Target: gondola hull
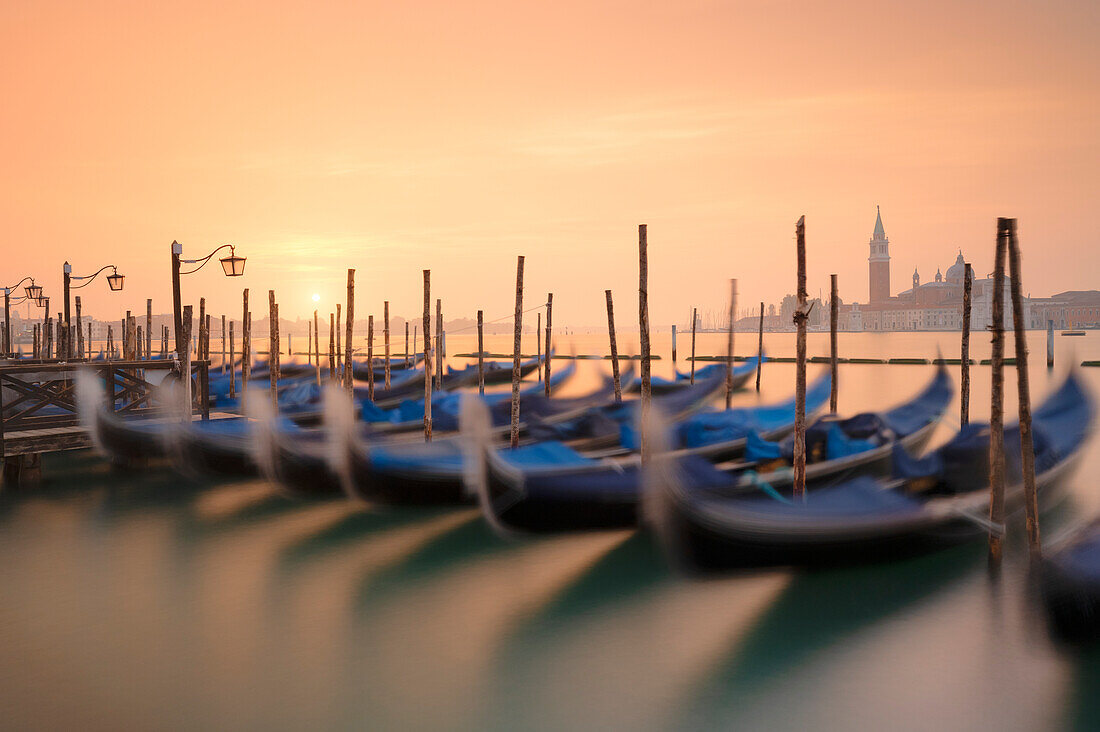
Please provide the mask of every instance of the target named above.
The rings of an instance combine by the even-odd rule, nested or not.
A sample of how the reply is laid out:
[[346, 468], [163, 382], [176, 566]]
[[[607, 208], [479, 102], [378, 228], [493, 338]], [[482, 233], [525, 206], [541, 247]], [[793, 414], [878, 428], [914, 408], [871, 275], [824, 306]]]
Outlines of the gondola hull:
[[[621, 471], [600, 472], [598, 490], [560, 491], [560, 479], [556, 479], [548, 486], [535, 480], [526, 480], [521, 476], [508, 476], [495, 461], [489, 461], [482, 495], [483, 511], [490, 513], [495, 523], [509, 530], [536, 533], [609, 529], [636, 525], [638, 520], [639, 490], [638, 470], [632, 466]], [[584, 480], [592, 474], [578, 471], [574, 475]]]
[[142, 462], [149, 459], [158, 459], [167, 457], [166, 443], [162, 431], [164, 426], [159, 423], [135, 420], [128, 420], [109, 414], [104, 410], [96, 410], [94, 427], [94, 439], [96, 444], [115, 465], [124, 466]]
[[[619, 528], [637, 524], [641, 495], [641, 479], [637, 460], [599, 465], [593, 468], [510, 475], [494, 460], [487, 463], [487, 494], [496, 520], [510, 529], [536, 533]], [[885, 477], [891, 473], [891, 445], [868, 456], [854, 456], [848, 460], [819, 463], [807, 475], [808, 489], [860, 476]], [[936, 425], [932, 424], [902, 442], [911, 450], [923, 449]], [[789, 489], [790, 479], [780, 479], [772, 486]], [[771, 482], [774, 476], [764, 475], [759, 479]], [[759, 490], [746, 485], [745, 490]]]
[[1059, 641], [1084, 644], [1100, 642], [1100, 562], [1096, 561], [1100, 553], [1100, 522], [1094, 522], [1074, 535], [1071, 541], [1052, 554], [1043, 557], [1040, 576], [1040, 594], [1046, 610], [1051, 634]]
[[[491, 512], [498, 523], [510, 529], [531, 532], [542, 532], [614, 528], [632, 525], [637, 522], [642, 490], [638, 459], [634, 456], [627, 460], [608, 460], [586, 466], [525, 472], [512, 470], [489, 454], [486, 460], [487, 484], [482, 497], [483, 509]], [[884, 477], [891, 473], [893, 451], [897, 442], [910, 451], [921, 451], [934, 431], [947, 400], [946, 396], [930, 407], [927, 424], [900, 440], [843, 458], [808, 465], [807, 485], [810, 489], [861, 476]], [[789, 493], [792, 472], [788, 469], [758, 475], [731, 469], [730, 493], [758, 492], [761, 483]], [[700, 456], [711, 462], [718, 462], [744, 449], [744, 440], [720, 443], [721, 450], [689, 448], [672, 451], [671, 457]], [[790, 430], [791, 425], [786, 425], [768, 434], [769, 440]]]
[[201, 424], [175, 427], [170, 442], [170, 455], [177, 468], [188, 473], [220, 477], [251, 477], [258, 474], [258, 468], [254, 460], [248, 441], [247, 426], [239, 436], [221, 433], [207, 434]]
[[352, 449], [348, 458], [353, 493], [359, 498], [370, 503], [416, 505], [446, 505], [470, 503], [474, 500], [466, 491], [463, 483], [461, 469], [454, 471], [437, 471], [389, 469], [374, 462], [368, 453]]
[[[957, 515], [944, 514], [901, 517], [894, 525], [879, 523], [875, 526], [851, 525], [843, 529], [770, 532], [746, 522], [735, 530], [727, 523], [717, 526], [691, 510], [673, 510], [661, 513], [659, 528], [674, 549], [675, 556], [690, 570], [706, 572], [773, 566], [825, 567], [880, 563], [925, 554], [963, 543], [988, 537], [988, 530], [970, 519]], [[1077, 462], [1075, 456], [1037, 479], [1042, 508], [1048, 507], [1057, 501]], [[1022, 485], [1006, 490], [1006, 516], [1023, 509]], [[988, 502], [988, 492], [971, 502], [978, 507]]]
[[273, 442], [271, 461], [271, 478], [290, 493], [303, 496], [334, 496], [343, 492], [339, 478], [329, 467], [323, 446], [311, 444], [291, 446], [284, 438], [276, 437]]

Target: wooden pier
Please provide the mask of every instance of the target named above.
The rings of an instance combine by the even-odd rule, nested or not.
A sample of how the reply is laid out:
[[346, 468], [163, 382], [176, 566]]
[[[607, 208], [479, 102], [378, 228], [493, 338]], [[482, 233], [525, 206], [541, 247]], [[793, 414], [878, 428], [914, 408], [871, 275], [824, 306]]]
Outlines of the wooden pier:
[[[107, 401], [114, 412], [127, 415], [153, 416], [166, 410], [153, 399], [157, 388], [167, 377], [177, 372], [176, 363], [170, 360], [89, 362], [47, 360], [12, 360], [0, 362], [0, 453], [4, 461], [4, 483], [9, 484], [38, 480], [41, 454], [87, 448], [91, 446], [91, 436], [80, 421], [76, 399], [76, 378], [82, 372], [95, 374], [106, 386]], [[191, 368], [200, 382], [195, 394], [208, 393], [209, 361], [194, 361]], [[209, 404], [198, 400], [192, 406], [199, 418], [210, 419]]]

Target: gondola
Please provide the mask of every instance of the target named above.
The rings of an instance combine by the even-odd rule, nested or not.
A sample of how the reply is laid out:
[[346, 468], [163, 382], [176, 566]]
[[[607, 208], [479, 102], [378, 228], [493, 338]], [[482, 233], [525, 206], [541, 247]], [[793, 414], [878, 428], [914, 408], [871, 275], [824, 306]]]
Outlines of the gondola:
[[[750, 440], [779, 440], [792, 431], [794, 426], [795, 400], [793, 396], [783, 402], [760, 406], [704, 409], [678, 422], [670, 437], [673, 449], [679, 454], [696, 454], [706, 457], [713, 462], [738, 458], [745, 452]], [[810, 417], [827, 403], [831, 390], [831, 374], [826, 368], [807, 388], [805, 398], [805, 413]]]
[[[635, 427], [640, 409], [640, 400], [626, 400], [619, 403], [612, 402], [599, 406], [592, 406], [572, 414], [535, 415], [528, 419], [525, 432], [531, 441], [552, 441], [563, 442], [577, 450], [590, 455], [604, 457], [626, 455], [639, 449], [639, 439]], [[653, 395], [653, 403], [672, 421], [683, 420], [705, 408], [708, 402], [725, 387], [725, 373], [717, 373], [683, 389]]]
[[115, 413], [108, 407], [104, 381], [92, 374], [85, 372], [77, 376], [77, 411], [82, 425], [87, 431], [95, 448], [115, 465], [126, 466], [141, 464], [148, 460], [167, 457], [167, 443], [165, 436], [169, 422], [180, 419], [171, 409], [150, 407], [140, 416], [125, 417]]
[[327, 496], [339, 494], [342, 490], [340, 478], [331, 467], [328, 454], [329, 444], [326, 432], [322, 429], [305, 430], [286, 420], [257, 422], [252, 435], [252, 455], [262, 474], [270, 481], [289, 493], [306, 496]]
[[[173, 433], [169, 441], [169, 453], [178, 468], [190, 472], [230, 477], [255, 475], [259, 470], [254, 449], [253, 433], [257, 420], [242, 417], [215, 421], [195, 421], [188, 424], [172, 425]], [[325, 439], [322, 430], [305, 430], [290, 419], [310, 410], [310, 414], [320, 414], [322, 406], [319, 390], [314, 382], [308, 382], [297, 389], [281, 392], [278, 423], [275, 427], [284, 438], [302, 446], [296, 453], [287, 449], [285, 457], [303, 465], [312, 464], [319, 468], [318, 463], [308, 460], [309, 455], [324, 458]], [[356, 409], [362, 413], [373, 407], [366, 397], [356, 389]], [[556, 376], [556, 383], [565, 383], [572, 375], [573, 369], [573, 364]], [[329, 480], [335, 486], [332, 475], [319, 475], [313, 479]], [[485, 395], [486, 399], [498, 400], [505, 395]], [[541, 386], [535, 383], [530, 389], [541, 390]], [[443, 397], [456, 399], [457, 395], [447, 394]], [[312, 485], [306, 492], [314, 492]], [[317, 420], [307, 419], [310, 424]]]
[[[305, 431], [283, 419], [254, 432], [259, 463], [266, 476], [290, 492], [302, 494], [329, 494], [341, 491], [341, 481], [331, 464], [330, 448], [320, 431]], [[441, 403], [433, 403], [433, 429], [440, 438], [431, 444], [445, 446], [455, 437], [446, 433], [458, 430], [457, 416], [458, 394], [443, 394]], [[339, 425], [327, 425], [326, 430], [354, 430], [356, 434], [346, 447], [372, 442], [384, 444], [392, 439], [388, 433], [379, 432], [376, 425], [355, 423], [349, 418]], [[589, 404], [591, 399], [606, 400], [613, 388], [608, 382], [589, 395], [570, 399], [555, 398], [550, 400], [561, 405]], [[526, 388], [521, 396], [523, 409], [537, 410], [545, 400], [539, 393], [544, 388], [540, 382]], [[510, 391], [483, 395], [483, 401], [499, 412], [502, 404], [510, 409]], [[576, 363], [572, 362], [550, 378], [553, 386], [562, 386], [575, 374]], [[407, 436], [406, 440], [381, 449], [415, 449], [419, 437]], [[406, 410], [410, 416], [419, 409], [418, 426], [422, 427], [423, 401]], [[353, 496], [366, 497], [363, 492], [351, 490]], [[631, 379], [629, 370], [624, 376]]]
[[[371, 425], [377, 435], [414, 432], [423, 428], [424, 398], [406, 400], [389, 410], [375, 409], [368, 412], [364, 404], [363, 420]], [[433, 425], [440, 432], [458, 431], [458, 412], [462, 391], [445, 391], [434, 394], [432, 400]], [[520, 393], [526, 409], [538, 413], [542, 401], [538, 397], [545, 389], [544, 383], [540, 381], [523, 385]], [[568, 383], [576, 373], [576, 361], [571, 361], [562, 369], [552, 374], [550, 381], [552, 389], [557, 389]], [[502, 404], [508, 404], [507, 412], [510, 419], [510, 406], [511, 392], [498, 391], [484, 394], [481, 398], [497, 411], [502, 411]], [[612, 387], [608, 376], [603, 387], [593, 394], [611, 394]], [[558, 411], [570, 403], [568, 399], [558, 398], [551, 402]], [[580, 398], [586, 407], [592, 403], [593, 395]]]
[[[342, 450], [346, 457], [340, 466], [346, 473], [346, 483], [354, 495], [368, 501], [382, 503], [421, 503], [444, 504], [473, 502], [476, 498], [465, 486], [465, 471], [470, 465], [467, 455], [469, 441], [457, 437], [425, 443], [409, 441], [392, 443], [374, 443], [351, 436]], [[521, 407], [523, 449], [513, 458], [538, 464], [539, 459], [547, 459], [550, 450], [564, 460], [569, 453], [586, 450], [586, 446], [604, 447], [604, 435], [580, 437], [564, 449], [558, 451], [559, 440], [544, 441], [532, 427], [534, 418], [528, 413], [537, 407], [541, 410], [537, 424], [544, 428], [553, 426], [556, 420], [570, 424], [582, 418], [573, 413], [606, 415], [601, 419], [617, 425], [616, 418], [629, 420], [634, 410], [633, 403], [582, 407], [581, 402], [596, 398], [592, 395], [584, 399], [562, 400], [561, 411], [552, 415], [544, 397], [535, 396]], [[678, 392], [653, 398], [656, 403], [683, 410], [695, 409], [712, 395], [719, 382], [696, 383], [691, 392]], [[503, 436], [509, 425], [506, 415], [508, 402], [486, 407], [486, 439]], [[607, 400], [609, 395], [599, 394], [598, 399]], [[536, 449], [542, 443], [550, 447]]]
[[[912, 455], [923, 451], [954, 396], [953, 382], [945, 367], [941, 364], [930, 383], [911, 400], [887, 411], [862, 413], [846, 419], [827, 414], [810, 425], [806, 430], [807, 486], [825, 485], [861, 475], [890, 477], [896, 449], [899, 445]], [[740, 476], [727, 488], [728, 493], [756, 491], [765, 484], [778, 491], [788, 491], [793, 481], [793, 436], [777, 444], [754, 434], [749, 434], [744, 461], [728, 467]]]
[[[410, 399], [415, 400], [423, 396], [424, 386], [424, 372], [422, 368], [417, 368], [407, 376], [403, 375], [396, 380], [391, 378], [391, 389], [381, 391], [376, 384], [374, 404], [383, 409], [393, 408]], [[450, 369], [443, 375], [441, 388], [434, 388], [435, 391], [449, 392], [478, 385], [478, 374], [477, 363], [460, 369]], [[511, 382], [513, 364], [501, 362], [484, 362], [485, 384], [491, 385]], [[528, 375], [537, 369], [540, 363], [538, 357], [521, 362], [521, 377]]]
[[[651, 377], [651, 393], [660, 394], [680, 389], [690, 385], [695, 381], [711, 379], [715, 374], [726, 374], [726, 363], [712, 363], [695, 371], [694, 378], [690, 372], [683, 372], [676, 370], [674, 378], [668, 379], [657, 376]], [[743, 388], [748, 380], [752, 377], [761, 361], [766, 362], [767, 358], [760, 354], [734, 366], [732, 375], [733, 379], [732, 387], [735, 391]], [[630, 392], [636, 392], [640, 390], [640, 384], [636, 382], [631, 388]]]
[[[696, 455], [678, 459], [654, 458], [648, 476], [654, 491], [652, 521], [669, 552], [692, 569], [707, 570], [779, 565], [812, 566], [875, 562], [927, 552], [987, 536], [991, 528], [986, 517], [989, 499], [988, 456], [990, 435], [987, 425], [971, 424], [961, 430], [951, 441], [921, 459], [911, 458], [900, 445], [895, 447], [893, 478], [886, 480], [866, 476], [809, 491], [798, 501], [777, 494], [723, 495], [730, 477]], [[1052, 501], [1075, 467], [1094, 417], [1094, 405], [1078, 374], [1074, 373], [1035, 412], [1032, 420], [1039, 499], [1044, 505]], [[1007, 516], [1023, 508], [1018, 426], [1005, 429], [1006, 475], [1005, 505]]]
[[[478, 384], [478, 364], [475, 362], [460, 368], [447, 367], [443, 380], [444, 388], [449, 390], [467, 386], [473, 386]], [[512, 379], [513, 363], [502, 361], [484, 361], [482, 367], [485, 385], [494, 385], [510, 383]], [[533, 358], [521, 361], [520, 368], [520, 377], [523, 378], [536, 370], [545, 361], [554, 357], [552, 352], [546, 356]]]
[[168, 456], [179, 471], [195, 475], [211, 475], [229, 477], [242, 477], [255, 475], [258, 470], [251, 451], [252, 420], [245, 417], [233, 417], [228, 419], [168, 423], [165, 436]]
[[[372, 373], [376, 381], [384, 379], [386, 362], [384, 357], [380, 358], [375, 357], [370, 365], [363, 361], [354, 361], [352, 371], [354, 378], [360, 380], [366, 380]], [[424, 361], [424, 353], [418, 353], [407, 360], [403, 357], [393, 357], [389, 358], [391, 376], [418, 366]]]
[[[390, 388], [386, 389], [381, 381], [376, 378], [373, 404], [381, 409], [392, 408], [405, 400], [423, 395], [424, 387], [424, 371], [422, 362], [417, 367], [404, 370], [395, 375], [391, 375], [391, 381]], [[366, 395], [367, 388], [362, 381], [355, 388], [357, 398]]]
[[1090, 643], [1100, 640], [1100, 518], [1072, 532], [1053, 553], [1045, 547], [1040, 569], [1039, 587], [1052, 634], [1057, 640], [1076, 643]]
[[118, 466], [129, 466], [142, 463], [147, 460], [167, 457], [167, 442], [165, 438], [168, 420], [176, 417], [167, 417], [162, 413], [156, 417], [124, 418], [112, 413], [104, 406], [86, 413], [90, 418], [84, 417], [85, 426], [92, 438], [92, 442], [98, 451]]
[[[478, 487], [483, 511], [494, 525], [515, 531], [544, 532], [624, 526], [636, 523], [640, 493], [639, 458], [572, 461], [565, 465], [531, 465], [520, 467], [506, 461], [507, 450], [486, 450], [485, 455], [484, 483]], [[813, 445], [817, 433], [822, 434], [821, 455], [833, 456], [825, 450], [824, 436], [843, 445], [844, 455], [811, 463], [811, 485], [867, 474], [888, 472], [895, 443], [913, 449], [925, 446], [954, 393], [947, 372], [940, 368], [930, 383], [910, 401], [881, 413], [868, 413], [842, 420], [830, 415], [819, 419], [807, 432], [815, 435], [806, 440]], [[786, 434], [794, 427], [794, 405], [790, 401], [775, 405], [728, 409], [738, 419], [727, 419], [722, 430], [708, 430], [696, 438], [712, 437], [721, 445], [733, 444], [734, 424], [740, 424], [739, 434], [756, 435], [754, 428], [769, 428], [772, 434]], [[761, 462], [743, 461], [721, 466], [732, 490], [757, 491], [762, 480], [782, 485], [788, 468], [760, 474]], [[827, 371], [811, 387], [806, 410], [812, 413], [827, 400], [830, 384]], [[694, 442], [689, 446], [673, 445], [672, 457], [699, 456], [725, 456], [728, 449], [709, 452]], [[677, 434], [701, 415], [693, 415], [675, 427]], [[871, 431], [883, 439], [877, 446], [868, 438]]]
[[[135, 464], [151, 458], [170, 458], [179, 466], [229, 475], [250, 474], [247, 441], [248, 437], [247, 420], [241, 416], [184, 422], [176, 410], [169, 408], [156, 410], [149, 416], [124, 416], [111, 411], [104, 402], [102, 384], [84, 381], [79, 391], [78, 400], [81, 419], [100, 452], [119, 465]], [[283, 415], [298, 420], [309, 421], [319, 414], [320, 404], [307, 386], [297, 382], [293, 387], [280, 389], [280, 410]]]

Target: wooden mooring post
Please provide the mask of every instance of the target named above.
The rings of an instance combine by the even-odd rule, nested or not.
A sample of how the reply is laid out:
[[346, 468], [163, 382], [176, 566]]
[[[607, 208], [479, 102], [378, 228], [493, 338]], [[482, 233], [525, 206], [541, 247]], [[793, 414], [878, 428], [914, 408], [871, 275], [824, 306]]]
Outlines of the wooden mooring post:
[[[545, 345], [543, 352], [545, 355], [545, 360], [543, 372], [544, 382], [545, 396], [549, 398], [552, 392], [551, 383], [551, 378], [552, 364], [551, 360], [552, 338], [552, 315], [553, 293], [548, 293], [547, 297], [546, 308]], [[536, 332], [536, 341], [539, 335]]]
[[698, 317], [697, 316], [697, 308], [693, 307], [692, 315], [691, 334], [691, 354], [690, 377], [690, 382], [693, 386], [695, 382], [695, 377], [696, 341], [696, 329]]
[[328, 360], [329, 362], [330, 382], [336, 383], [337, 371], [336, 347], [335, 342], [336, 334], [335, 315], [330, 311], [329, 356]]
[[407, 319], [405, 322], [405, 337], [404, 341], [405, 343], [404, 347], [405, 361], [405, 365], [407, 369], [411, 364], [410, 360], [409, 343], [409, 323]]
[[477, 314], [478, 361], [478, 379], [479, 395], [484, 395], [484, 345], [483, 322], [483, 311], [478, 309]]
[[181, 369], [181, 382], [183, 386], [181, 410], [184, 423], [190, 423], [191, 419], [193, 398], [191, 381], [192, 367], [190, 349], [191, 345], [193, 308], [190, 304], [182, 307], [181, 328], [177, 352]]
[[[221, 362], [221, 373], [225, 375], [227, 367], [227, 320], [226, 315], [222, 314], [221, 317], [221, 343], [222, 347]], [[233, 368], [230, 365], [229, 368]]]
[[204, 352], [207, 322], [205, 308], [205, 298], [200, 298], [198, 329], [198, 337], [197, 358], [201, 360], [205, 359], [208, 355]]
[[319, 323], [318, 310], [315, 309], [313, 319], [313, 340], [312, 349], [314, 356], [314, 362], [316, 374], [316, 382], [317, 386], [321, 386], [321, 367], [319, 341]]
[[764, 302], [760, 301], [760, 311], [758, 333], [758, 346], [756, 370], [755, 390], [759, 394], [761, 385], [763, 354], [764, 309]]
[[1008, 218], [1007, 222], [1009, 277], [1012, 305], [1019, 407], [1018, 412], [1021, 453], [1021, 465], [1024, 494], [1025, 517], [1030, 557], [1034, 562], [1041, 557], [1041, 546], [1035, 470], [1035, 462], [1030, 395], [1028, 352], [1026, 337], [1027, 324], [1024, 318], [1022, 287], [1022, 268], [1019, 249], [1016, 218]]
[[[136, 317], [128, 315], [126, 322], [126, 334], [127, 348], [126, 357], [130, 360], [138, 360], [138, 335], [137, 330]], [[200, 333], [201, 331], [201, 322], [200, 324]]]
[[967, 262], [964, 266], [964, 278], [960, 364], [961, 368], [960, 381], [960, 426], [963, 427], [969, 424], [970, 386], [970, 342], [972, 299], [973, 269]]
[[737, 279], [731, 279], [731, 284], [727, 332], [726, 375], [726, 382], [725, 405], [726, 409], [731, 409], [733, 386], [733, 367], [736, 302], [737, 296]]
[[519, 446], [520, 396], [521, 356], [522, 315], [524, 256], [520, 255], [517, 260], [517, 268], [515, 298], [514, 335], [512, 385], [511, 408], [511, 429], [510, 444], [513, 449]]
[[990, 447], [989, 453], [990, 503], [989, 519], [997, 529], [991, 529], [989, 536], [989, 560], [992, 567], [999, 567], [1002, 559], [1003, 547], [1002, 537], [999, 528], [1004, 522], [1004, 495], [1005, 483], [1003, 397], [1004, 343], [1004, 275], [1008, 235], [1007, 220], [1002, 218], [998, 220], [991, 312], [992, 316]]
[[229, 370], [229, 398], [235, 398], [236, 394], [235, 360], [234, 355], [235, 348], [234, 337], [234, 323], [230, 320], [228, 324], [229, 330], [229, 359], [230, 363]]
[[372, 402], [374, 399], [374, 383], [373, 350], [374, 324], [373, 314], [368, 314], [368, 333], [367, 356], [367, 362], [368, 366], [367, 371], [368, 393], [368, 397]]
[[836, 415], [838, 407], [838, 315], [839, 311], [838, 292], [838, 274], [830, 274], [831, 285], [830, 306], [830, 365], [831, 379], [830, 402], [830, 412]]
[[[209, 370], [211, 329], [212, 315], [206, 314], [201, 331], [201, 349], [204, 363], [200, 368], [200, 380], [199, 384], [200, 398], [200, 406], [204, 419], [207, 418], [209, 403]], [[137, 329], [138, 338], [136, 342], [141, 343], [141, 327]]]
[[269, 290], [269, 346], [268, 350], [269, 362], [269, 377], [272, 402], [277, 411], [278, 403], [279, 356], [279, 328], [278, 313], [274, 290]]
[[443, 363], [442, 336], [443, 318], [441, 308], [441, 299], [436, 298], [435, 333], [434, 349], [435, 361], [435, 370], [436, 388], [442, 391]]
[[677, 327], [674, 323], [671, 327], [671, 358], [673, 375], [672, 378], [676, 379], [677, 342]]
[[648, 295], [648, 241], [646, 224], [638, 224], [639, 273], [639, 314], [641, 365], [641, 410], [639, 450], [642, 464], [648, 463], [649, 457], [648, 421], [651, 398], [651, 350], [649, 324]]
[[793, 493], [796, 498], [804, 498], [806, 481], [806, 340], [808, 314], [807, 307], [805, 242], [804, 216], [801, 216], [796, 224], [797, 292], [797, 302], [794, 317], [796, 328], [796, 349], [795, 424], [793, 454]]
[[616, 338], [613, 304], [612, 290], [605, 290], [608, 321], [610, 353], [615, 399], [617, 403], [621, 403], [622, 397], [619, 362]]
[[[354, 311], [354, 282], [355, 270], [349, 268], [347, 274], [347, 294], [346, 327], [345, 384], [345, 389], [350, 395], [353, 391], [354, 383], [353, 352], [354, 354], [353, 339]], [[372, 367], [368, 363], [369, 371], [373, 373]]]
[[336, 359], [336, 368], [339, 375], [341, 385], [343, 385], [345, 376], [342, 363], [342, 335], [341, 331], [343, 326], [342, 313], [342, 303], [336, 303], [336, 327], [335, 331], [336, 339], [335, 345]]
[[251, 374], [251, 326], [249, 304], [249, 288], [243, 288], [242, 330], [242, 372], [241, 389], [242, 403], [247, 397], [248, 387]]
[[1054, 320], [1046, 320], [1046, 369], [1054, 369]]
[[[75, 299], [76, 334], [77, 342], [77, 356], [82, 359], [86, 358], [85, 347], [85, 340], [83, 336], [82, 321], [82, 309], [81, 298], [78, 294]], [[89, 338], [88, 346], [89, 350], [91, 346]], [[7, 346], [6, 351], [10, 351], [10, 346]]]
[[384, 388], [388, 390], [390, 387], [391, 374], [390, 359], [391, 355], [390, 350], [390, 332], [389, 309], [389, 301], [384, 301]]
[[537, 318], [535, 334], [537, 367], [537, 380], [542, 381], [544, 377], [543, 371], [542, 354], [542, 341], [541, 310], [537, 314]]
[[424, 330], [424, 429], [425, 441], [431, 441], [432, 437], [432, 372], [430, 338], [431, 315], [430, 308], [430, 270], [426, 269], [423, 272], [423, 319], [422, 326]]
[[145, 340], [145, 359], [152, 360], [152, 338], [153, 322], [152, 312], [153, 302], [151, 298], [147, 298], [146, 305]]

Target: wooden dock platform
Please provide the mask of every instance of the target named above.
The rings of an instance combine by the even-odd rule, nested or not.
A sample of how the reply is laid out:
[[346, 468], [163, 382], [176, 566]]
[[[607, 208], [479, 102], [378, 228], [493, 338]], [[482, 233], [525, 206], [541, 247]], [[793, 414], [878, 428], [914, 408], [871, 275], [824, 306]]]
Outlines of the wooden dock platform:
[[[79, 420], [75, 391], [76, 380], [81, 373], [92, 373], [105, 384], [107, 401], [115, 413], [153, 418], [165, 410], [154, 402], [157, 389], [164, 380], [177, 373], [175, 362], [167, 360], [97, 362], [79, 362], [10, 360], [0, 364], [0, 456], [4, 457], [4, 484], [35, 482], [40, 476], [41, 454], [88, 448], [92, 443], [91, 435]], [[195, 395], [208, 393], [209, 361], [193, 361], [192, 367], [200, 386], [192, 391]], [[198, 398], [193, 404], [193, 419], [225, 418], [232, 415], [221, 413], [211, 416], [207, 402]]]

